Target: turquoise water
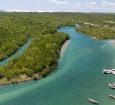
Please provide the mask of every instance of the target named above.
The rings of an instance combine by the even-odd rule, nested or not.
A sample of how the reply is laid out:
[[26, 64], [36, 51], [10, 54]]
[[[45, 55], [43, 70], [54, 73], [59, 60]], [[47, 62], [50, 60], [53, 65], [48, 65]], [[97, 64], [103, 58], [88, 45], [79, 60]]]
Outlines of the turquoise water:
[[69, 34], [70, 36], [70, 41], [63, 55], [59, 60], [58, 66], [56, 70], [47, 77], [42, 79], [38, 81], [32, 81], [24, 83], [17, 84], [0, 87], [0, 105], [93, 105], [86, 99], [89, 97], [93, 98], [99, 101], [100, 105], [115, 105], [115, 101], [109, 98], [108, 97], [109, 94], [115, 94], [115, 91], [110, 89], [108, 86], [109, 81], [110, 82], [114, 82], [115, 80], [115, 76], [113, 75], [106, 75], [102, 74], [102, 69], [105, 68], [115, 68], [115, 48], [114, 43], [111, 43], [111, 41], [98, 41], [84, 35], [75, 31], [74, 27], [65, 27], [57, 30], [59, 31], [57, 32], [64, 32]]
[[20, 47], [18, 51], [9, 57], [2, 61], [0, 61], [0, 67], [3, 66], [4, 66], [11, 60], [23, 54], [28, 46], [32, 43], [31, 42], [32, 39], [31, 38], [27, 40], [27, 44], [26, 42], [22, 47]]

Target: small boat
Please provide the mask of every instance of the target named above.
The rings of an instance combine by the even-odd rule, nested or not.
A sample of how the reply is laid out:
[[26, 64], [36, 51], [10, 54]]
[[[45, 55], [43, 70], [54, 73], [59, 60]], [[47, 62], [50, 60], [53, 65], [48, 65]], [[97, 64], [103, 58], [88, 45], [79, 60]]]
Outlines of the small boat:
[[109, 95], [110, 98], [115, 99], [115, 95]]
[[115, 71], [112, 70], [112, 74], [115, 74]]
[[89, 98], [88, 99], [89, 101], [94, 104], [99, 104], [96, 100]]
[[115, 83], [110, 84], [109, 82], [109, 86], [115, 86]]
[[115, 71], [115, 69], [110, 69], [113, 71]]
[[112, 74], [112, 70], [108, 69], [103, 69], [103, 73], [106, 74]]
[[111, 84], [109, 82], [109, 87], [110, 85], [111, 89], [115, 89], [115, 83]]

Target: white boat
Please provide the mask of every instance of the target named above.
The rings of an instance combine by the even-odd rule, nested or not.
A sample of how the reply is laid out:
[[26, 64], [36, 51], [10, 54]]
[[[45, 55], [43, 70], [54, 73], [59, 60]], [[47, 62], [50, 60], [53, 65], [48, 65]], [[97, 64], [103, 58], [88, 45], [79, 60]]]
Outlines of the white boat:
[[110, 69], [113, 71], [115, 71], [115, 69]]
[[115, 95], [109, 95], [110, 98], [115, 99]]
[[103, 73], [106, 74], [112, 74], [112, 70], [108, 69], [103, 69]]
[[109, 82], [109, 87], [110, 85], [111, 89], [115, 89], [115, 83], [111, 84]]
[[109, 86], [115, 86], [115, 83], [111, 83], [113, 84], [109, 83]]
[[96, 100], [89, 98], [88, 99], [91, 103], [98, 104], [99, 104]]
[[115, 74], [115, 71], [112, 70], [112, 74]]

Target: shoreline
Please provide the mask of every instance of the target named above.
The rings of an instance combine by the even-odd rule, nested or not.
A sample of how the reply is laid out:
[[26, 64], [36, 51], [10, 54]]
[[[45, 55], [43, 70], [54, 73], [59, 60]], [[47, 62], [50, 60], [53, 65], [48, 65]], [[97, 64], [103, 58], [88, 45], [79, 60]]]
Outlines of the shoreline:
[[60, 56], [63, 56], [63, 54], [67, 48], [68, 44], [69, 46], [70, 40], [66, 40], [64, 44], [62, 45], [60, 53]]
[[18, 48], [14, 49], [14, 51], [13, 51], [8, 55], [7, 56], [0, 59], [0, 63], [1, 62], [12, 56], [14, 54], [22, 47], [30, 40], [31, 40], [31, 38], [27, 38], [24, 42], [19, 45]]
[[58, 60], [52, 65], [48, 68], [50, 68], [48, 72], [46, 73], [48, 74], [43, 74], [45, 75], [41, 76], [38, 74], [37, 73], [32, 76], [33, 77], [28, 77], [26, 74], [18, 76], [19, 77], [13, 78], [9, 80], [5, 78], [0, 79], [0, 87], [7, 85], [14, 84], [18, 84], [22, 82], [32, 81], [32, 80], [36, 81], [46, 77], [47, 76], [53, 71], [54, 71], [54, 69], [57, 65], [58, 61], [61, 56], [63, 56], [63, 54], [66, 48], [67, 48], [67, 44], [68, 45], [70, 40], [69, 39], [65, 39], [60, 46], [60, 51]]

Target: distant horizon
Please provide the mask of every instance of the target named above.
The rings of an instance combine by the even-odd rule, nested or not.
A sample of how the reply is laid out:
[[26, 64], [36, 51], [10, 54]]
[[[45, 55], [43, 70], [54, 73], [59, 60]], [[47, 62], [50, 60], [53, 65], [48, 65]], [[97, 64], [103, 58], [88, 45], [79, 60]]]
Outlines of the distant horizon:
[[37, 13], [35, 12], [40, 13], [111, 13], [109, 14], [113, 13], [114, 15], [115, 12], [79, 12], [75, 11], [77, 12], [73, 11], [40, 11], [34, 10], [36, 11], [32, 10], [34, 11], [28, 10], [0, 10], [0, 12], [10, 12], [8, 13], [13, 12], [21, 13], [19, 12], [25, 12], [30, 13], [28, 12]]
[[14, 11], [18, 12], [22, 11], [20, 12], [79, 12], [88, 13], [92, 12], [103, 13], [115, 13], [115, 0], [0, 0], [0, 10], [4, 10], [10, 12]]
[[54, 12], [56, 11], [52, 12], [54, 11], [49, 12], [51, 11], [4, 11], [6, 10], [2, 11], [0, 9], [0, 13], [6, 13], [4, 12], [9, 13], [14, 13], [12, 12], [19, 13], [103, 13], [107, 14], [105, 13], [110, 14], [115, 14], [115, 12], [71, 12], [73, 11], [69, 12], [65, 11], [60, 11]]

